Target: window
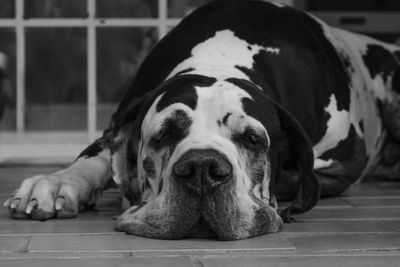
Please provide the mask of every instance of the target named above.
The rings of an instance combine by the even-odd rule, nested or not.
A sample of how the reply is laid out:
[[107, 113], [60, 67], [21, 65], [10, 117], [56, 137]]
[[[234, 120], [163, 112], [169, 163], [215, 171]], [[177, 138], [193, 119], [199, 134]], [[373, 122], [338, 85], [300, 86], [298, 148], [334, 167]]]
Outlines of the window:
[[180, 19], [168, 18], [168, 0], [0, 0], [0, 53], [5, 54], [7, 58], [7, 67], [6, 78], [2, 85], [3, 93], [6, 97], [6, 109], [0, 124], [0, 158], [23, 155], [29, 157], [50, 150], [49, 155], [57, 150], [64, 150], [69, 146], [80, 149], [101, 135], [101, 131], [107, 126], [110, 117], [121, 98], [124, 85], [134, 76], [138, 67], [155, 43], [166, 34], [169, 29], [178, 23]]

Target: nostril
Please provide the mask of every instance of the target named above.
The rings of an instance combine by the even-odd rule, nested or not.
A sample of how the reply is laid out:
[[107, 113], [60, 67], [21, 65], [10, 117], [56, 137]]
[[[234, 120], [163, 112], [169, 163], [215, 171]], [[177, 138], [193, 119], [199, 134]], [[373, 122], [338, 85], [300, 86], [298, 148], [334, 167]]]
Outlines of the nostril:
[[194, 171], [194, 166], [191, 164], [180, 164], [176, 163], [173, 168], [173, 171], [176, 177], [184, 179], [188, 179], [190, 178], [194, 175], [195, 169]]
[[226, 168], [217, 162], [213, 162], [209, 167], [209, 171], [208, 173], [210, 177], [211, 178], [217, 180], [222, 180], [229, 176], [231, 172], [232, 171], [228, 168]]

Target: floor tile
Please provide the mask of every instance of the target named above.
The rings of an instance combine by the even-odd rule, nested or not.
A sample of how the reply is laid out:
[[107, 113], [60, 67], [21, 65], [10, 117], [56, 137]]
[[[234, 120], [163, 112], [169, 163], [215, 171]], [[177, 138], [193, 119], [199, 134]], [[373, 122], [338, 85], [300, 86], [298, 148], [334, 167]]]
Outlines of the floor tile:
[[[323, 198], [325, 199], [320, 199], [317, 204], [314, 208], [348, 208], [352, 207], [351, 205], [344, 201], [338, 198]], [[285, 207], [289, 205], [292, 202], [280, 202], [278, 206], [281, 208], [281, 207]]]
[[342, 256], [338, 257], [332, 256], [321, 256], [317, 257], [313, 256], [296, 256], [294, 257], [270, 257], [248, 258], [210, 258], [201, 260], [202, 266], [207, 267], [244, 267], [242, 266], [251, 267], [308, 267], [312, 266], [335, 267], [341, 266], [352, 267], [374, 267], [378, 266], [393, 267], [399, 267], [400, 256]]
[[344, 201], [348, 203], [350, 205], [356, 207], [369, 207], [371, 208], [376, 207], [374, 208], [383, 207], [398, 207], [400, 211], [400, 195], [399, 197], [387, 198], [372, 198], [368, 197], [362, 198], [352, 198], [344, 199]]
[[190, 239], [174, 241], [175, 240], [158, 240], [145, 238], [129, 235], [60, 235], [56, 236], [52, 235], [38, 235], [32, 237], [28, 250], [34, 252], [53, 251], [146, 251], [196, 252], [197, 251], [206, 251], [212, 253], [218, 251], [277, 250], [291, 250], [295, 249], [292, 245], [278, 234], [272, 234], [238, 241], [226, 241], [222, 242], [217, 240], [197, 239]]
[[54, 267], [69, 267], [73, 266], [82, 267], [125, 267], [129, 266], [140, 267], [153, 267], [160, 266], [167, 267], [165, 266], [187, 267], [193, 266], [189, 258], [187, 257], [167, 257], [163, 258], [139, 258], [117, 259], [35, 259], [13, 260], [0, 260], [0, 267], [18, 267], [22, 266], [37, 267], [49, 266]]
[[115, 222], [110, 218], [107, 220], [81, 221], [72, 219], [66, 220], [50, 220], [43, 222], [39, 221], [21, 220], [16, 220], [10, 219], [7, 221], [0, 221], [0, 234], [52, 234], [75, 233], [115, 233]]
[[21, 236], [16, 237], [10, 236], [0, 236], [0, 252], [17, 252], [24, 251], [28, 248], [27, 247], [29, 241], [29, 237]]
[[400, 220], [391, 220], [389, 221], [384, 221], [385, 223], [394, 227], [399, 231], [400, 231]]
[[298, 250], [313, 252], [330, 251], [330, 252], [335, 251], [373, 251], [392, 250], [396, 251], [400, 250], [400, 233], [380, 234], [344, 234], [336, 233], [334, 234], [295, 236], [286, 236], [287, 240], [291, 242]]
[[341, 195], [342, 197], [353, 196], [351, 197], [360, 196], [395, 196], [393, 197], [399, 196], [400, 188], [400, 183], [398, 182], [366, 182], [361, 184], [353, 185]]
[[286, 224], [285, 223], [282, 233], [376, 233], [397, 232], [400, 230], [395, 227], [380, 221], [339, 221], [331, 222], [333, 221], [321, 222], [308, 222], [300, 221], [292, 223]]
[[360, 208], [338, 209], [312, 209], [311, 211], [301, 214], [292, 216], [300, 221], [304, 220], [323, 221], [334, 221], [357, 220], [361, 220], [359, 221], [368, 220], [373, 220], [396, 219], [396, 218], [400, 219], [400, 209], [396, 207], [382, 208]]

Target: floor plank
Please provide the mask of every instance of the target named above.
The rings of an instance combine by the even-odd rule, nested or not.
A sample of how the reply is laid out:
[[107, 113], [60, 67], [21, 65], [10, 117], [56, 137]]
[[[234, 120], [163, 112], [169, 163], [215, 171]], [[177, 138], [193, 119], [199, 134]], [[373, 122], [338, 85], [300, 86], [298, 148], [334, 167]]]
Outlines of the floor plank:
[[62, 251], [74, 252], [97, 251], [131, 251], [133, 252], [142, 251], [146, 252], [151, 251], [190, 252], [207, 251], [211, 252], [220, 251], [235, 251], [274, 250], [295, 250], [294, 246], [278, 234], [271, 234], [250, 239], [235, 241], [227, 241], [223, 242], [215, 240], [197, 239], [190, 239], [174, 241], [175, 240], [158, 240], [126, 235], [65, 235], [61, 236], [47, 235], [37, 235], [32, 237], [29, 246], [28, 251], [33, 252], [49, 252], [53, 251], [57, 252]]
[[320, 257], [312, 256], [296, 256], [294, 257], [259, 257], [251, 258], [247, 257], [235, 258], [209, 258], [201, 260], [202, 266], [207, 267], [223, 267], [227, 266], [232, 267], [244, 267], [242, 266], [251, 267], [308, 267], [312, 266], [335, 267], [341, 266], [356, 267], [372, 267], [381, 266], [383, 262], [385, 267], [399, 267], [400, 256], [318, 256]]
[[293, 236], [287, 237], [287, 240], [291, 242], [298, 250], [313, 252], [326, 252], [367, 251], [386, 251], [390, 250], [397, 251], [400, 247], [400, 233], [378, 234], [348, 234], [337, 233], [333, 234], [310, 235], [298, 236]]
[[189, 257], [164, 257], [160, 258], [156, 257], [157, 258], [137, 258], [115, 259], [33, 259], [11, 260], [0, 260], [0, 266], [5, 267], [18, 267], [22, 266], [37, 267], [49, 266], [54, 267], [80, 266], [91, 267], [128, 267], [126, 266], [144, 267], [165, 266], [184, 267], [193, 266], [193, 265]]
[[383, 233], [400, 232], [399, 228], [396, 227], [384, 222], [380, 221], [356, 221], [358, 222], [350, 221], [336, 221], [314, 222], [310, 222], [298, 221], [298, 222], [287, 224], [285, 224], [282, 233]]

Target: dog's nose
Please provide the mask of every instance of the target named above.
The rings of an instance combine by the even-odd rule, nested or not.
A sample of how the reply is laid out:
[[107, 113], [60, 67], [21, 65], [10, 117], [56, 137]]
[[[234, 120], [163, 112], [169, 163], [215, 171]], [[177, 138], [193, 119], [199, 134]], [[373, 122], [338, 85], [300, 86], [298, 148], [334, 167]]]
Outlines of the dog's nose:
[[232, 178], [232, 165], [226, 158], [226, 157], [216, 150], [210, 149], [192, 149], [185, 153], [173, 166], [173, 175], [188, 188], [200, 194], [208, 194], [214, 189]]

